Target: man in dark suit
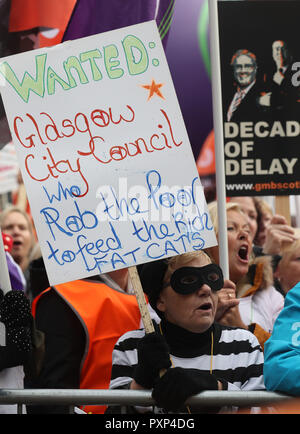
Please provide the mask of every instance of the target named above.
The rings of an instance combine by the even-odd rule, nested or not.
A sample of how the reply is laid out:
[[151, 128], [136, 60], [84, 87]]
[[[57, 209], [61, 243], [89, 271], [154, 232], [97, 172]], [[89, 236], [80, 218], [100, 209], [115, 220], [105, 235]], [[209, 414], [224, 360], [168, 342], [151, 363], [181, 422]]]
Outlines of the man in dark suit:
[[286, 42], [282, 40], [275, 40], [272, 45], [272, 59], [273, 57], [275, 67], [269, 78], [270, 94], [270, 104], [274, 118], [287, 119], [298, 119], [299, 113], [300, 97], [299, 88], [293, 86], [291, 79], [293, 72], [291, 71], [292, 61], [292, 57], [288, 49]]
[[261, 119], [263, 116], [263, 108], [260, 102], [261, 93], [256, 80], [257, 70], [256, 55], [245, 49], [239, 49], [233, 56], [231, 60], [231, 64], [233, 68], [233, 73], [236, 86], [236, 90], [228, 107], [226, 115], [226, 120], [235, 122], [246, 121], [255, 121]]

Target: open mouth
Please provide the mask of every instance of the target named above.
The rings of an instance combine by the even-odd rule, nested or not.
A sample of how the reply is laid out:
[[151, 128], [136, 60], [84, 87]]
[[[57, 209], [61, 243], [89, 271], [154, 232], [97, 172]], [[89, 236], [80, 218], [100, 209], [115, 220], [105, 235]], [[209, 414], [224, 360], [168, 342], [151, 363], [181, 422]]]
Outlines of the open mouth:
[[249, 257], [248, 256], [248, 246], [241, 246], [239, 250], [238, 249], [238, 254], [239, 258], [243, 261], [248, 261]]
[[208, 302], [209, 303], [205, 303], [198, 307], [198, 310], [201, 310], [206, 311], [212, 309], [212, 304]]
[[22, 245], [22, 242], [17, 240], [13, 242], [13, 247], [18, 247]]

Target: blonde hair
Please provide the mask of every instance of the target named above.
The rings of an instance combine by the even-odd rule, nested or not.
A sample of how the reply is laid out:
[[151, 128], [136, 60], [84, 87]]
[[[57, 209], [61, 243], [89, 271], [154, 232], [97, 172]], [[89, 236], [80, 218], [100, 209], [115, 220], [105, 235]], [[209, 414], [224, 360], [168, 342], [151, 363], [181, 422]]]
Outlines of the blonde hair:
[[262, 213], [263, 214], [269, 214], [273, 216], [274, 214], [272, 207], [264, 200], [260, 198], [254, 197], [253, 197], [255, 205], [257, 209], [257, 211]]
[[203, 258], [205, 261], [211, 263], [211, 259], [204, 251], [200, 250], [197, 251], [189, 252], [179, 255], [167, 259], [168, 267], [163, 280], [164, 282], [168, 282], [170, 278], [170, 277], [176, 269], [180, 268], [185, 266], [195, 259]]
[[[217, 201], [214, 201], [209, 204], [208, 205], [208, 209], [215, 232], [217, 239], [218, 237], [219, 228], [218, 219], [218, 208]], [[239, 213], [245, 217], [246, 218], [247, 217], [241, 207], [238, 203], [232, 202], [230, 201], [225, 204], [226, 213], [229, 211], [235, 211]], [[218, 246], [214, 246], [216, 247], [211, 247], [206, 249], [205, 251], [212, 261], [218, 263], [218, 258], [216, 257], [217, 253], [216, 248], [218, 248]], [[251, 251], [250, 257], [250, 261], [253, 261], [254, 257], [252, 252]]]
[[14, 212], [20, 213], [25, 219], [28, 225], [28, 228], [30, 232], [32, 240], [32, 243], [29, 254], [30, 255], [35, 245], [35, 238], [32, 220], [31, 219], [27, 213], [17, 206], [11, 205], [6, 208], [0, 213], [0, 226], [3, 231], [4, 224], [6, 219], [8, 215]]
[[[219, 230], [218, 217], [218, 206], [216, 201], [214, 201], [209, 204], [208, 205], [208, 209], [211, 219], [216, 235], [217, 237], [218, 235]], [[242, 209], [240, 205], [237, 203], [229, 201], [225, 205], [226, 212], [231, 211], [236, 211], [240, 213], [245, 216], [245, 214]]]

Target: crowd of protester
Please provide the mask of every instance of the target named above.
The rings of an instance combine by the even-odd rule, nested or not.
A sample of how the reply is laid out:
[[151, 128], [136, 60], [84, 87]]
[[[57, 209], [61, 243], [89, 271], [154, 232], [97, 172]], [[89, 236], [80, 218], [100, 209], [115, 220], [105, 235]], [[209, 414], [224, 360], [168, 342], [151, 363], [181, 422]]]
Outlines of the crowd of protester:
[[[126, 406], [126, 413], [193, 413], [235, 411], [231, 408], [200, 407], [185, 405], [186, 399], [204, 390], [273, 390], [299, 395], [300, 387], [295, 372], [299, 355], [300, 265], [300, 229], [288, 225], [283, 217], [275, 214], [263, 199], [252, 197], [232, 197], [226, 202], [229, 278], [224, 278], [219, 263], [219, 246], [139, 265], [138, 271], [154, 326], [154, 333], [145, 333], [137, 300], [133, 292], [128, 270], [124, 269], [50, 287], [30, 213], [12, 205], [0, 213], [0, 223], [9, 269], [12, 290], [6, 293], [0, 292], [0, 319], [5, 331], [5, 344], [0, 346], [0, 387], [36, 389], [109, 389], [152, 390], [155, 407]], [[69, 407], [61, 405], [27, 405], [26, 412], [30, 414], [46, 414], [69, 413]], [[110, 414], [122, 411], [118, 405], [107, 406], [81, 406], [82, 413]], [[217, 239], [219, 234], [217, 201], [207, 204]], [[16, 413], [16, 406], [4, 405], [0, 407], [2, 413]]]

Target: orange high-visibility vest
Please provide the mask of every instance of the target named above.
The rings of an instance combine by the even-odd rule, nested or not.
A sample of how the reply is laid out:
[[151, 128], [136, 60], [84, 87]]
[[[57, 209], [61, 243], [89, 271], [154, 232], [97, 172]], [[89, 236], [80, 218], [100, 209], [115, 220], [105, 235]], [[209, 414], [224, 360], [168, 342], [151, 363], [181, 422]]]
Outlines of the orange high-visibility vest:
[[[99, 282], [91, 281], [77, 280], [52, 287], [67, 303], [72, 309], [81, 322], [86, 334], [86, 345], [81, 365], [80, 386], [81, 389], [108, 389], [111, 375], [112, 359], [112, 352], [117, 339], [126, 332], [132, 330], [140, 328], [140, 323], [141, 317], [137, 301], [135, 296], [111, 288], [105, 284]], [[106, 406], [86, 406], [82, 409], [86, 412], [97, 413], [104, 413]], [[43, 295], [52, 288], [48, 288], [35, 298], [32, 305], [32, 313], [35, 318], [38, 301]]]

